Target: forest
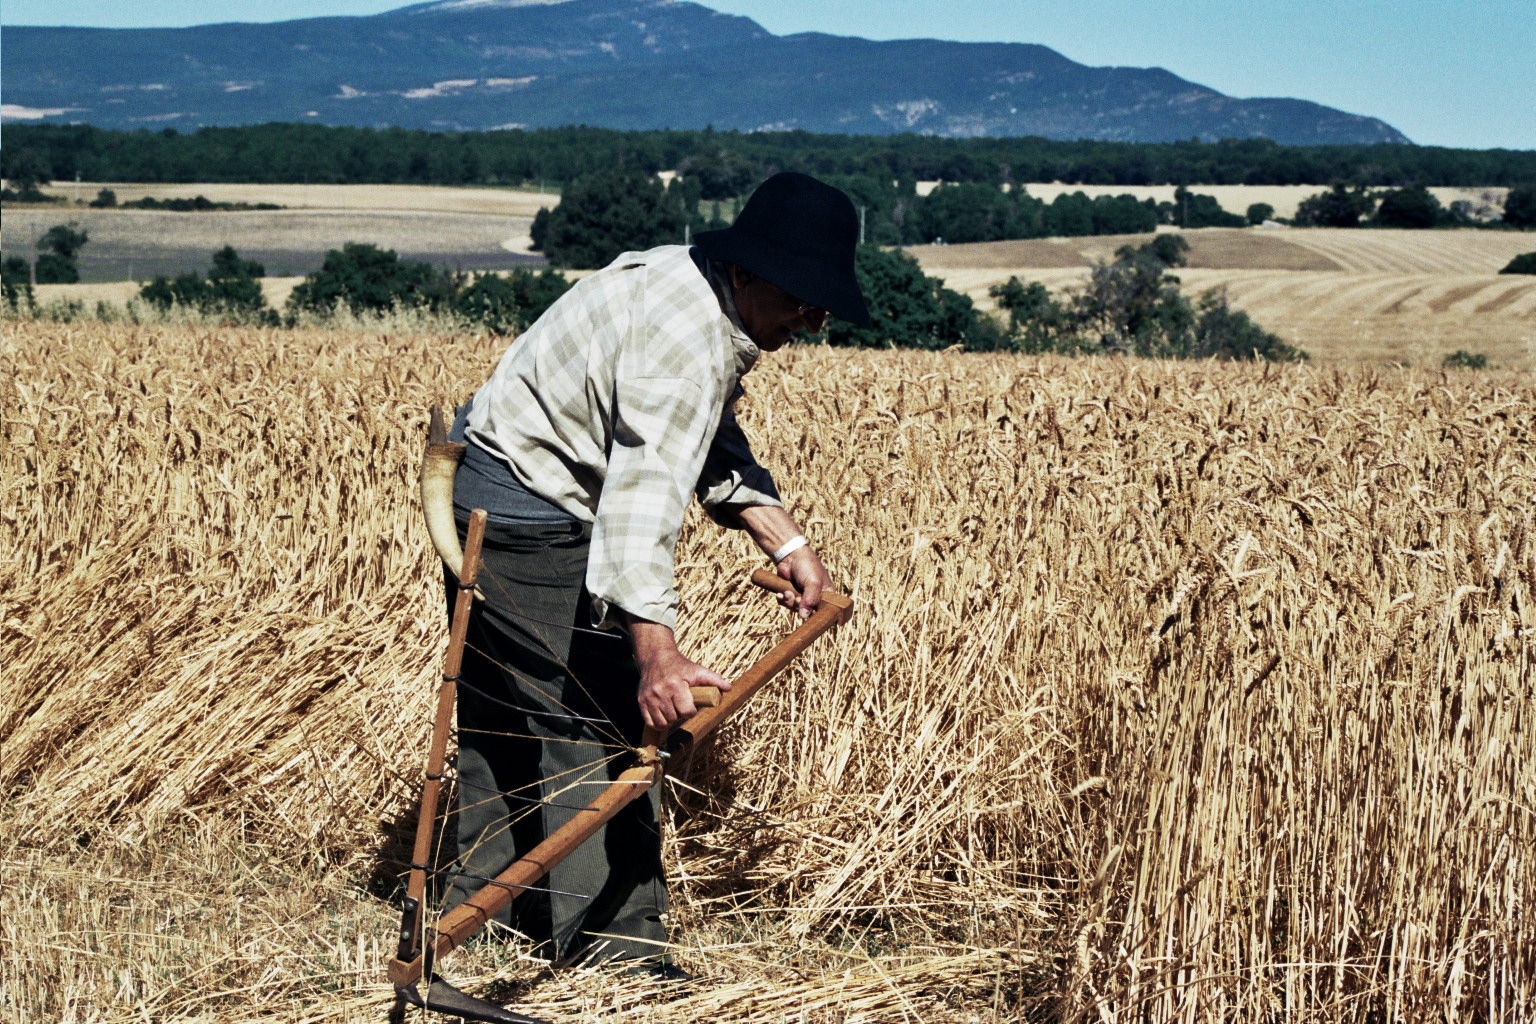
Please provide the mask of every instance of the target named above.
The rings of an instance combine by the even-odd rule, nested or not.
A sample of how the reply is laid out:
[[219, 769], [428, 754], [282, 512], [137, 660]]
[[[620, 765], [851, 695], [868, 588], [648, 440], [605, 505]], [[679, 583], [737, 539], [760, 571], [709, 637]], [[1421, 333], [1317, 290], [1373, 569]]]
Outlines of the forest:
[[1164, 143], [1068, 142], [1031, 137], [955, 139], [911, 134], [891, 136], [824, 135], [805, 132], [621, 131], [584, 127], [476, 132], [432, 132], [394, 128], [370, 129], [277, 123], [260, 126], [126, 132], [81, 125], [6, 125], [0, 173], [10, 179], [164, 182], [399, 183], [557, 186], [603, 169], [675, 170], [701, 181], [704, 199], [734, 197], [777, 169], [824, 175], [868, 175], [897, 180], [936, 180], [996, 184], [1058, 181], [1085, 185], [1206, 184], [1404, 186], [1514, 186], [1536, 182], [1536, 151], [1458, 149], [1404, 145], [1285, 147], [1264, 139]]

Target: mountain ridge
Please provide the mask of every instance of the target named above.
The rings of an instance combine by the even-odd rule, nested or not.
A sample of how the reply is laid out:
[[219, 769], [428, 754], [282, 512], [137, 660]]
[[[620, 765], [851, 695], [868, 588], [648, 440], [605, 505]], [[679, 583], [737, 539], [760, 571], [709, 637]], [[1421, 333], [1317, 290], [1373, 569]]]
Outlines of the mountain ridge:
[[2, 69], [6, 122], [83, 122], [110, 128], [204, 127], [291, 121], [337, 125], [467, 130], [583, 124], [614, 128], [703, 128], [878, 134], [909, 132], [955, 137], [1040, 135], [1047, 138], [1145, 142], [1262, 137], [1287, 145], [1411, 142], [1380, 120], [1289, 98], [1234, 99], [1161, 68], [1089, 67], [1038, 43], [953, 43], [930, 39], [879, 41], [811, 32], [776, 37], [752, 20], [681, 0], [436, 0], [364, 17], [322, 17], [261, 24], [230, 22], [174, 29], [8, 28]]

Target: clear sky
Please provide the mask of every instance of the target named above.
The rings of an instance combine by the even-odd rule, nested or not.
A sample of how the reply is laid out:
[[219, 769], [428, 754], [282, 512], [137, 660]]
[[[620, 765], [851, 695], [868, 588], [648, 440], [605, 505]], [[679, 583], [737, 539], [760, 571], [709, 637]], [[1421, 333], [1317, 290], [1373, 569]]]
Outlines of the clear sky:
[[[751, 17], [776, 34], [815, 31], [877, 39], [927, 37], [953, 40], [1040, 43], [1088, 65], [1156, 66], [1234, 97], [1289, 96], [1384, 119], [1419, 144], [1484, 148], [1536, 149], [1536, 0], [1098, 0], [705, 0], [704, 7]], [[367, 15], [408, 5], [400, 0], [2, 0], [2, 25], [181, 26], [218, 21], [273, 21], [325, 15]]]

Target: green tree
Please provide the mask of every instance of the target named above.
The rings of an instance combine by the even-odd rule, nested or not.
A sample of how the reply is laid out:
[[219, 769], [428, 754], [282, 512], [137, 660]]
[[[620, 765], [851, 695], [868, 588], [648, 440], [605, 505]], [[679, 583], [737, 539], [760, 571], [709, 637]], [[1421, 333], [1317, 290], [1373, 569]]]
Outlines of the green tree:
[[918, 234], [923, 240], [942, 239], [947, 243], [962, 243], [999, 240], [1017, 236], [1014, 220], [1015, 206], [1003, 192], [994, 186], [974, 183], [944, 184], [920, 200], [917, 210]]
[[681, 243], [688, 218], [679, 194], [671, 195], [654, 176], [638, 170], [618, 169], [600, 172], [572, 183], [563, 191], [561, 201], [554, 209], [535, 218], [532, 235], [535, 248], [544, 251], [552, 266], [594, 269], [605, 265], [623, 251], [647, 249], [670, 242]]
[[1189, 354], [1193, 358], [1217, 358], [1225, 360], [1266, 361], [1300, 361], [1308, 358], [1305, 352], [1290, 345], [1277, 335], [1262, 329], [1245, 313], [1231, 308], [1224, 288], [1204, 292], [1197, 304], [1193, 346]]
[[1094, 234], [1093, 203], [1084, 192], [1079, 192], [1059, 194], [1048, 207], [1046, 221], [1048, 234], [1058, 236], [1085, 236]]
[[289, 311], [326, 313], [342, 304], [353, 312], [384, 312], [399, 306], [441, 309], [450, 301], [455, 291], [454, 282], [427, 263], [400, 259], [394, 250], [381, 249], [371, 244], [348, 242], [339, 250], [329, 250], [320, 270], [308, 276], [295, 289], [288, 299]]
[[898, 251], [888, 251], [872, 244], [858, 247], [855, 262], [856, 275], [872, 316], [871, 324], [862, 327], [831, 318], [824, 335], [829, 345], [883, 348], [943, 349], [959, 345], [971, 350], [986, 351], [1006, 347], [1006, 339], [993, 320], [977, 311], [969, 298], [943, 286], [943, 281], [923, 274], [915, 259]]
[[107, 188], [103, 188], [98, 191], [97, 197], [88, 204], [91, 208], [108, 208], [117, 206], [117, 198], [116, 193], [111, 189]]
[[1328, 192], [1316, 194], [1305, 199], [1300, 203], [1293, 222], [1300, 226], [1335, 227], [1357, 227], [1362, 218], [1370, 215], [1374, 207], [1374, 200], [1364, 188], [1348, 189], [1344, 184], [1335, 184]]
[[259, 282], [266, 272], [260, 263], [241, 259], [233, 247], [226, 246], [213, 254], [211, 266], [206, 280], [195, 272], [180, 275], [173, 279], [159, 275], [140, 289], [139, 297], [163, 310], [180, 306], [208, 313], [228, 314], [242, 320], [272, 320]]
[[1248, 227], [1248, 218], [1224, 210], [1214, 196], [1193, 193], [1180, 185], [1175, 192], [1171, 223], [1182, 228], [1191, 229], [1209, 227]]
[[1248, 206], [1245, 215], [1249, 226], [1258, 226], [1272, 219], [1275, 213], [1274, 207], [1267, 203], [1255, 203]]
[[[1072, 311], [1082, 331], [1096, 341], [1102, 352], [1164, 358], [1187, 356], [1193, 343], [1194, 313], [1178, 289], [1179, 279], [1167, 272], [1170, 264], [1160, 257], [1154, 243], [1138, 247], [1125, 246], [1117, 251], [1115, 261], [1095, 263], [1085, 289], [1074, 297]], [[1167, 234], [1161, 238], [1181, 238]]]
[[1434, 228], [1443, 218], [1443, 210], [1439, 200], [1422, 185], [1388, 191], [1382, 195], [1375, 216], [1375, 222], [1385, 227], [1404, 228]]
[[721, 146], [697, 152], [678, 163], [677, 169], [682, 178], [698, 183], [700, 198], [707, 200], [722, 200], [745, 194], [764, 176], [756, 163], [744, 155]]
[[497, 334], [513, 334], [523, 330], [536, 321], [571, 285], [560, 273], [548, 268], [537, 274], [525, 268], [518, 268], [505, 277], [494, 274], [478, 274], [472, 283], [458, 292], [453, 301], [453, 309], [471, 323], [476, 323]]
[[33, 293], [31, 282], [31, 269], [25, 258], [14, 256], [7, 256], [0, 260], [0, 294], [5, 304], [12, 309], [32, 303]]
[[1085, 350], [1073, 319], [1042, 283], [1034, 281], [1025, 286], [1017, 277], [1010, 277], [1006, 283], [989, 288], [989, 294], [1008, 315], [1006, 333], [1009, 349], [1027, 354], [1056, 353], [1069, 354]]
[[17, 150], [14, 157], [4, 161], [4, 176], [15, 189], [24, 196], [30, 193], [36, 193], [39, 185], [48, 182], [52, 176], [52, 164], [37, 148], [23, 147]]
[[1155, 231], [1158, 221], [1155, 204], [1149, 205], [1128, 194], [1116, 196], [1101, 195], [1092, 199], [1093, 234], [1124, 234], [1147, 233]]
[[1536, 184], [1513, 187], [1506, 195], [1503, 210], [1503, 222], [1507, 225], [1520, 228], [1529, 228], [1536, 227]]
[[[1306, 359], [1306, 354], [1256, 325], [1245, 313], [1231, 309], [1223, 292], [1208, 291], [1195, 306], [1179, 292], [1179, 279], [1167, 271], [1183, 263], [1189, 246], [1180, 235], [1159, 235], [1153, 242], [1137, 247], [1121, 246], [1113, 263], [1098, 263], [1092, 270], [1088, 286], [1074, 298], [1067, 312], [1075, 324], [1075, 331], [1094, 342], [1090, 350], [1157, 358], [1208, 358], [1283, 361]], [[1079, 339], [1072, 342], [1082, 348], [1086, 343]]]
[[79, 276], [76, 258], [79, 249], [87, 243], [89, 234], [72, 223], [50, 227], [37, 241], [38, 257], [35, 270], [37, 284], [64, 284], [78, 282]]

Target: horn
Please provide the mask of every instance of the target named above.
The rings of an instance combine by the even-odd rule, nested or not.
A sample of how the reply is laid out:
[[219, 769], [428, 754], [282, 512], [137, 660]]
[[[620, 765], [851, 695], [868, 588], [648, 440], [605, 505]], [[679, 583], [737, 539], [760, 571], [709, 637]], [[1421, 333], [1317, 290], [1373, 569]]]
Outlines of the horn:
[[466, 450], [466, 445], [449, 441], [441, 407], [435, 404], [431, 409], [428, 441], [425, 448], [420, 475], [420, 498], [430, 538], [441, 559], [456, 578], [462, 574], [464, 555], [459, 539], [453, 511], [453, 494], [456, 472]]

